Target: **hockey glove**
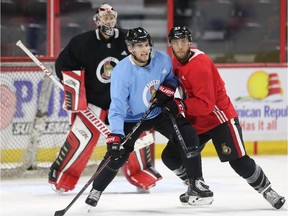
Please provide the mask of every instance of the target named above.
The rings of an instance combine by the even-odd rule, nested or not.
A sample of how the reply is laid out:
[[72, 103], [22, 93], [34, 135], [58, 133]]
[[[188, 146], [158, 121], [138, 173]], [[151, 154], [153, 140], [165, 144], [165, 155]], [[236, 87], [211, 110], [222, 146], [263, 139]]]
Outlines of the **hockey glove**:
[[164, 83], [160, 85], [159, 88], [156, 93], [155, 98], [156, 105], [159, 107], [163, 107], [167, 102], [173, 100], [175, 91], [177, 89], [174, 86], [167, 84]]
[[171, 113], [175, 118], [180, 117], [178, 116], [182, 113], [185, 114], [187, 110], [187, 108], [183, 100], [179, 99], [180, 98], [175, 98], [175, 99], [171, 101], [166, 104], [163, 110], [163, 113]]
[[116, 134], [110, 133], [107, 138], [107, 150], [109, 153], [111, 157], [111, 159], [116, 160], [121, 156], [123, 155], [125, 150], [124, 149], [121, 145], [122, 140], [122, 136], [118, 134]]

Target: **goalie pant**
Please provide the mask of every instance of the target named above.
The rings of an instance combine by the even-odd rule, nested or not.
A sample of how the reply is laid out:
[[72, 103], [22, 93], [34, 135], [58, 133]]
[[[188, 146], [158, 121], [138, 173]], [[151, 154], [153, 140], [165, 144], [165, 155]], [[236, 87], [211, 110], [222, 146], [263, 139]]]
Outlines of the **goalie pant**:
[[[56, 190], [67, 192], [74, 189], [93, 152], [93, 151], [96, 146], [100, 136], [100, 133], [80, 112], [71, 114], [71, 121], [72, 125], [67, 137], [56, 159], [51, 166], [48, 183], [55, 185]], [[135, 151], [131, 154], [125, 166], [122, 170], [128, 182], [137, 187], [145, 190], [154, 186], [156, 182], [162, 178], [160, 174], [153, 168], [154, 162], [154, 142], [152, 145]], [[91, 104], [88, 104], [89, 109], [96, 113], [103, 122], [105, 121], [108, 112], [97, 107]]]

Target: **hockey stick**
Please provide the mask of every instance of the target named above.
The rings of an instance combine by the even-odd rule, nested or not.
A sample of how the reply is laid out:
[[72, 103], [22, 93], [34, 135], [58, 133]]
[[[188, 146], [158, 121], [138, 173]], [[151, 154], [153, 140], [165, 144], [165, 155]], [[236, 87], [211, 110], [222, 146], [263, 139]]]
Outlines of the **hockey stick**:
[[[99, 132], [106, 138], [109, 133], [110, 133], [110, 129], [103, 122], [92, 110], [88, 109], [87, 110], [81, 111], [80, 111], [87, 120], [94, 125]], [[41, 68], [42, 70], [59, 88], [63, 90], [63, 86], [43, 64], [38, 60], [34, 54], [32, 54], [30, 50], [19, 40], [16, 44], [18, 46], [33, 60], [35, 64]], [[135, 144], [136, 145], [138, 149], [146, 147], [153, 143], [154, 142], [148, 141], [149, 136], [148, 138], [147, 136], [147, 142], [146, 142], [142, 140], [137, 140]], [[148, 117], [149, 113], [145, 116]]]
[[128, 141], [134, 133], [139, 127], [148, 116], [156, 105], [155, 100], [150, 106], [149, 108], [136, 125], [133, 127], [131, 132], [125, 136], [124, 141], [123, 140], [122, 145]]
[[[109, 156], [101, 166], [92, 176], [78, 193], [74, 198], [68, 205], [67, 207], [61, 210], [56, 211], [54, 215], [55, 216], [63, 216], [70, 208], [82, 194], [88, 187], [97, 177], [100, 173], [107, 165], [110, 161], [111, 160], [111, 156]], [[131, 138], [134, 133], [140, 126], [147, 117], [151, 112], [156, 105], [157, 104], [153, 102], [149, 108], [136, 125], [133, 127], [131, 132], [125, 136], [125, 137], [122, 143], [121, 144], [122, 146]]]
[[[86, 118], [89, 122], [91, 122], [104, 137], [108, 137], [107, 136], [110, 132], [109, 128], [103, 123], [101, 119], [90, 110], [88, 109], [84, 111], [80, 111]], [[36, 57], [29, 49], [27, 49], [25, 45], [19, 40], [16, 44], [18, 46], [33, 60], [36, 65], [40, 67], [45, 74], [50, 78], [51, 78], [54, 83], [61, 89], [63, 90], [63, 86], [53, 75]]]
[[190, 151], [187, 147], [182, 136], [178, 126], [174, 117], [170, 112], [167, 112], [171, 120], [176, 134], [179, 142], [187, 158], [191, 158], [196, 156], [201, 152], [205, 145], [204, 145], [200, 147], [198, 146], [194, 147], [194, 150]]
[[[80, 111], [87, 120], [92, 123], [101, 134], [105, 137], [110, 133], [110, 129], [106, 126], [98, 116], [94, 114], [91, 110], [88, 109], [84, 111]], [[63, 90], [63, 86], [62, 85], [45, 66], [37, 59], [35, 55], [31, 53], [29, 49], [27, 49], [25, 45], [19, 40], [16, 44], [18, 46], [33, 60], [36, 65], [40, 67], [45, 74], [61, 89]], [[91, 183], [98, 175], [110, 161], [109, 157], [100, 168], [93, 175], [81, 190], [72, 201], [65, 209], [58, 211], [55, 212], [55, 216], [60, 216], [65, 214], [66, 212], [80, 196], [87, 188]], [[154, 102], [152, 104], [148, 110], [141, 119], [133, 128], [131, 132], [126, 136], [122, 144], [122, 145], [130, 139], [133, 133], [137, 130], [144, 120], [150, 113], [155, 106]], [[151, 136], [149, 136], [150, 140], [148, 141], [138, 140], [134, 143], [137, 144], [138, 149], [142, 148], [142, 146], [145, 147], [155, 142], [151, 142]]]
[[86, 183], [83, 187], [77, 194], [74, 198], [68, 205], [67, 207], [61, 210], [56, 211], [54, 215], [55, 216], [63, 216], [78, 199], [82, 194], [89, 186], [100, 173], [107, 165], [110, 162], [111, 158], [110, 156], [109, 156], [102, 165], [91, 177]]

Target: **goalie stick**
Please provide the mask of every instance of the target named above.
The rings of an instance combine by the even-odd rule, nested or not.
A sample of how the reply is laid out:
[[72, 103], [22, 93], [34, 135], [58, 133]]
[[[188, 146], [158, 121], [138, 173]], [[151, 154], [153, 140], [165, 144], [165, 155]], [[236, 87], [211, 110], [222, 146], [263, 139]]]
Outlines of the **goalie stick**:
[[[87, 110], [81, 111], [80, 111], [85, 117], [88, 121], [92, 123], [101, 134], [106, 138], [107, 138], [107, 136], [110, 132], [110, 130], [100, 118], [95, 114], [94, 114], [92, 110], [88, 109]], [[63, 90], [63, 86], [53, 75], [43, 64], [43, 63], [39, 61], [33, 53], [19, 40], [16, 44], [19, 47], [32, 59], [37, 66], [39, 66], [46, 75], [61, 89]], [[140, 149], [141, 148], [148, 146], [154, 142], [148, 141], [147, 143], [143, 140], [137, 140], [135, 144], [136, 148]]]
[[[111, 160], [111, 156], [109, 156], [102, 165], [92, 176], [86, 183], [83, 187], [73, 199], [67, 206], [67, 207], [61, 210], [56, 211], [54, 215], [55, 216], [63, 216], [78, 199], [82, 194], [97, 177], [100, 173], [107, 165], [110, 161]], [[134, 133], [140, 126], [147, 117], [151, 112], [156, 105], [156, 104], [154, 101], [150, 106], [149, 108], [139, 121], [132, 129], [130, 133], [126, 135], [122, 143], [121, 142], [122, 147], [131, 137]]]
[[[40, 67], [45, 74], [50, 78], [51, 78], [54, 83], [61, 89], [63, 90], [63, 85], [53, 76], [52, 72], [49, 71], [36, 57], [20, 40], [15, 44], [18, 46], [33, 60], [36, 65]], [[79, 111], [88, 119], [86, 120], [90, 121], [97, 129], [106, 139], [107, 136], [110, 132], [109, 128], [99, 119], [97, 115], [96, 115], [90, 110], [88, 109], [84, 111]]]
[[168, 113], [168, 114], [172, 122], [173, 126], [174, 129], [177, 136], [179, 142], [187, 158], [191, 158], [197, 156], [203, 149], [205, 145], [193, 147], [195, 148], [191, 151], [189, 151], [185, 143], [180, 131], [178, 127], [175, 119], [173, 115], [169, 112]]

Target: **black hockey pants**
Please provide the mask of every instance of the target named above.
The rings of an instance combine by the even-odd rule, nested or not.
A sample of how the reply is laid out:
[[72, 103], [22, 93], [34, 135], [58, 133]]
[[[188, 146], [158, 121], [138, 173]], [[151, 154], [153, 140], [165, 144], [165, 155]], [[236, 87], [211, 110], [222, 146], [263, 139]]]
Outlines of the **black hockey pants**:
[[[171, 159], [175, 156], [173, 154], [181, 155], [181, 157], [183, 164], [187, 171], [188, 176], [194, 172], [190, 169], [192, 160], [192, 158], [187, 159], [179, 142], [177, 137], [171, 120], [167, 114], [159, 114], [156, 118], [144, 121], [128, 141], [124, 144], [125, 152], [119, 159], [115, 160], [111, 160], [93, 182], [93, 188], [100, 191], [104, 191], [117, 174], [118, 170], [122, 167], [129, 157], [130, 152], [132, 152], [134, 148], [134, 143], [142, 133], [142, 132], [153, 129], [157, 131], [171, 141], [166, 145], [169, 145]], [[193, 149], [194, 146], [199, 144], [198, 137], [195, 130], [191, 126], [189, 122], [181, 115], [176, 121], [184, 141], [188, 149]], [[124, 127], [125, 135], [129, 133], [135, 125], [137, 123], [132, 123], [125, 122]], [[109, 155], [108, 151], [103, 160], [99, 166], [100, 167]]]

